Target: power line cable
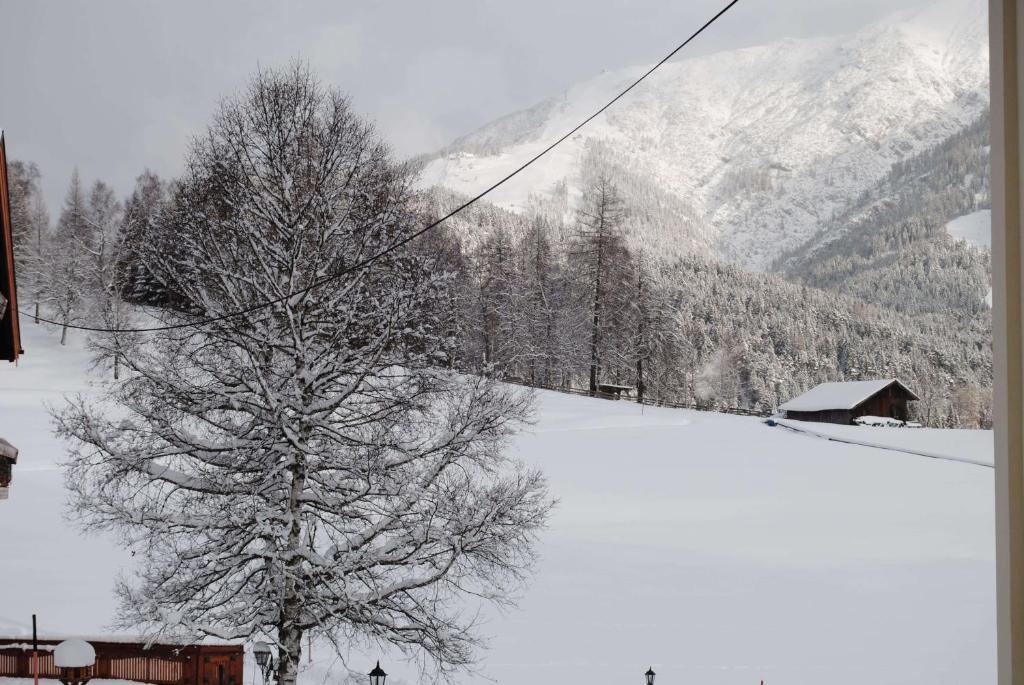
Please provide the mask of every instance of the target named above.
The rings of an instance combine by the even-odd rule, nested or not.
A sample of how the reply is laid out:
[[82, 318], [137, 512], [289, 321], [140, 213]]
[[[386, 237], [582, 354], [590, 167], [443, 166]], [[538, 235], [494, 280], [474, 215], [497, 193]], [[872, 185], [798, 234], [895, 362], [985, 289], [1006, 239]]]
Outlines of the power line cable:
[[164, 331], [203, 326], [254, 312], [280, 303], [333, 282], [348, 274], [362, 269], [389, 253], [411, 242], [477, 202], [522, 172], [581, 129], [626, 95], [711, 26], [740, 0], [732, 0], [685, 40], [613, 98], [577, 125], [520, 166], [484, 190], [441, 217], [376, 253], [355, 264], [285, 296], [261, 302], [243, 309], [197, 321], [161, 326], [138, 328], [100, 328], [61, 323], [21, 311], [21, 315], [73, 329], [104, 333], [138, 333]]

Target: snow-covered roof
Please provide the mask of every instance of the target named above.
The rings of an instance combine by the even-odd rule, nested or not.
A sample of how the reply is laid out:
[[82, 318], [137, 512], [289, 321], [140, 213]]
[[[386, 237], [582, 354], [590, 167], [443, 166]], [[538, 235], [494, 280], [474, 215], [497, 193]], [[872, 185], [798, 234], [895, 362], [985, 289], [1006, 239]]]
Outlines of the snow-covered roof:
[[0, 457], [5, 458], [13, 462], [17, 462], [18, 450], [13, 445], [4, 439], [0, 437]]
[[807, 392], [783, 404], [779, 408], [784, 411], [815, 411], [852, 409], [878, 392], [895, 383], [904, 389], [914, 399], [918, 398], [907, 386], [897, 379], [882, 379], [867, 381], [830, 382], [818, 385]]

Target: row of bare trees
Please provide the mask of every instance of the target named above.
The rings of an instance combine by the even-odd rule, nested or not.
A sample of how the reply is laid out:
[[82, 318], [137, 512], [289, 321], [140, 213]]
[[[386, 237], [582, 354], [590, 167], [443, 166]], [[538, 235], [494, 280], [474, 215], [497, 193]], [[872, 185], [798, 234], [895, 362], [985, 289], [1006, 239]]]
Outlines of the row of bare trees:
[[658, 382], [650, 369], [665, 365], [666, 339], [672, 331], [673, 304], [665, 298], [666, 290], [653, 281], [661, 277], [651, 256], [628, 246], [623, 229], [629, 210], [611, 174], [597, 174], [586, 188], [578, 209], [567, 224], [539, 212], [510, 223], [484, 207], [467, 220], [466, 231], [483, 234], [473, 245], [457, 230], [449, 231], [457, 280], [456, 301], [448, 311], [448, 324], [457, 343], [452, 364], [463, 369], [521, 379], [540, 386], [588, 388], [594, 393], [602, 383], [633, 385], [641, 401]]
[[[35, 164], [15, 161], [10, 164], [12, 222], [14, 230], [16, 265], [22, 301], [30, 304], [36, 323], [42, 318], [56, 321], [61, 327], [61, 343], [66, 344], [69, 327], [81, 325], [105, 328], [127, 327], [133, 318], [128, 301], [144, 302], [159, 289], [140, 259], [139, 247], [148, 228], [158, 215], [166, 196], [166, 185], [152, 172], [147, 171], [139, 176], [132, 194], [122, 203], [111, 186], [99, 179], [86, 188], [77, 170], [73, 174], [56, 223], [52, 225], [42, 196], [40, 171]], [[119, 370], [116, 358], [111, 360], [116, 378]]]
[[[456, 299], [449, 309], [456, 367], [525, 381], [533, 385], [594, 390], [601, 382], [635, 387], [637, 398], [711, 408], [738, 408], [767, 412], [822, 381], [900, 377], [928, 399], [918, 403], [916, 418], [934, 426], [990, 426], [991, 355], [983, 342], [991, 336], [983, 316], [964, 326], [958, 318], [905, 316], [827, 291], [797, 286], [773, 275], [748, 273], [695, 255], [683, 258], [657, 253], [629, 233], [631, 222], [649, 212], [641, 197], [633, 196], [617, 175], [599, 167], [584, 176], [583, 192], [574, 209], [513, 214], [492, 206], [476, 206], [448, 229], [452, 267], [457, 271]], [[436, 213], [460, 199], [442, 195]]]

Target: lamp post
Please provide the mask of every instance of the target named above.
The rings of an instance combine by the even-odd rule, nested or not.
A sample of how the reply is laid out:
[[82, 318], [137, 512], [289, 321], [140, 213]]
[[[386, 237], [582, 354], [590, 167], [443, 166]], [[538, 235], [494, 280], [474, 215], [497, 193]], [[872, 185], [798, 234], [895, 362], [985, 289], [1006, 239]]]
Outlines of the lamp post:
[[85, 685], [93, 676], [93, 669], [96, 659], [95, 649], [89, 643], [79, 639], [69, 639], [58, 644], [55, 648], [53, 654], [53, 663], [60, 673], [59, 679], [63, 685]]
[[655, 677], [655, 673], [651, 667], [649, 667], [648, 671], [644, 674], [645, 678], [646, 685], [654, 685]]
[[370, 685], [385, 685], [385, 681], [387, 676], [386, 672], [381, 669], [379, 660], [374, 668], [368, 675], [370, 679]]
[[272, 653], [271, 647], [267, 642], [259, 641], [253, 645], [253, 654], [260, 669], [265, 683], [273, 682], [273, 675], [277, 666], [277, 662]]

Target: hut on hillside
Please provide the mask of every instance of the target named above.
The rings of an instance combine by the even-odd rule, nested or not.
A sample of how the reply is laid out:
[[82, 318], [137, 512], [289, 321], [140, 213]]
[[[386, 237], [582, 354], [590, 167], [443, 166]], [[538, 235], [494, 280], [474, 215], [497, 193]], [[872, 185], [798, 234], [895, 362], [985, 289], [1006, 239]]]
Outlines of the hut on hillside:
[[631, 386], [606, 383], [602, 383], [597, 385], [597, 389], [595, 396], [606, 399], [619, 400], [625, 395], [628, 399], [635, 389]]
[[18, 451], [12, 444], [0, 437], [0, 500], [7, 499], [8, 495], [8, 491], [12, 478], [13, 467], [17, 461]]
[[823, 383], [781, 405], [780, 409], [787, 419], [842, 424], [852, 424], [855, 419], [864, 416], [877, 416], [906, 421], [908, 417], [908, 402], [918, 400], [918, 396], [898, 379], [883, 379], [879, 380]]

